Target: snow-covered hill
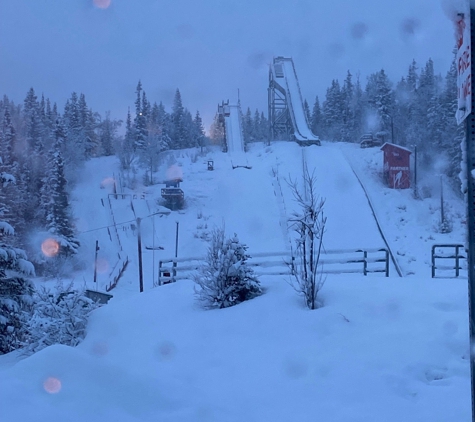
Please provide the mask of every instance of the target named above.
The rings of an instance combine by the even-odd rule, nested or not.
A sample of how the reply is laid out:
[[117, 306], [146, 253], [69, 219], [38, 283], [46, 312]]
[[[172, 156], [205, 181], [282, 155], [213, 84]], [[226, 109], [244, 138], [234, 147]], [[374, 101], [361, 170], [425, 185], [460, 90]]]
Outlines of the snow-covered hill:
[[[436, 234], [437, 196], [416, 202], [409, 191], [394, 191], [384, 187], [379, 178], [382, 157], [378, 149], [359, 150], [355, 145], [328, 144], [303, 150], [295, 144], [280, 142], [268, 147], [254, 145], [244, 158], [213, 151], [204, 157], [191, 150], [169, 155], [156, 179], [163, 180], [172, 167], [183, 172], [186, 209], [165, 215], [157, 200], [162, 184], [143, 188], [138, 174], [136, 190], [121, 190], [122, 198], [109, 197], [119, 168], [112, 158], [92, 159], [74, 196], [74, 208], [81, 233], [82, 255], [91, 265], [75, 278], [91, 286], [95, 240], [99, 240], [100, 287], [104, 289], [120, 248], [130, 261], [110, 303], [93, 314], [85, 341], [76, 348], [53, 346], [15, 364], [10, 357], [0, 357], [0, 407], [9, 420], [42, 421], [266, 421], [426, 421], [470, 420], [470, 386], [468, 348], [467, 279], [430, 279], [429, 255], [431, 243], [464, 243], [463, 204], [455, 197], [448, 197], [454, 230], [451, 234]], [[294, 235], [285, 228], [285, 220], [296, 208], [286, 178], [301, 181], [303, 161], [317, 176], [319, 193], [326, 198], [325, 214], [329, 217], [324, 246], [329, 249], [379, 247], [384, 245], [362, 189], [352, 171], [352, 166], [366, 187], [388, 241], [406, 278], [400, 278], [393, 270], [390, 278], [355, 275], [329, 275], [321, 294], [325, 306], [315, 311], [307, 310], [283, 276], [262, 276], [266, 294], [230, 309], [207, 311], [200, 309], [193, 298], [193, 283], [187, 280], [153, 289], [158, 259], [174, 256], [176, 227], [179, 222], [178, 256], [202, 256], [206, 253], [208, 231], [224, 224], [228, 233], [236, 232], [241, 240], [249, 245], [249, 253], [288, 250]], [[142, 218], [145, 293], [138, 293], [136, 215]], [[107, 203], [109, 198], [118, 232], [110, 229], [112, 215]], [[207, 171], [207, 160], [214, 160], [214, 171]], [[133, 212], [130, 200], [138, 201]], [[233, 168], [237, 161], [246, 167]]]

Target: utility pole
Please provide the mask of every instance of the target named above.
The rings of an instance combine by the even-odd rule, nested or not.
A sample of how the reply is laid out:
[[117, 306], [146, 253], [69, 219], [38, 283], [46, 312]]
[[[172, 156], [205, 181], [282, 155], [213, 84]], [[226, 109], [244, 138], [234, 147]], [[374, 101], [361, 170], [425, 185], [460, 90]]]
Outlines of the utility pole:
[[140, 292], [144, 292], [143, 283], [143, 276], [142, 259], [142, 255], [141, 234], [141, 218], [136, 218], [137, 224], [137, 230], [138, 250], [138, 256], [139, 276], [139, 280]]
[[391, 141], [394, 145], [395, 142], [394, 137], [394, 128], [393, 119], [392, 115], [390, 115], [391, 123]]
[[440, 190], [441, 214], [441, 226], [444, 230], [445, 228], [445, 217], [444, 208], [443, 189], [443, 178], [441, 174], [440, 179]]
[[[139, 280], [139, 284], [140, 292], [144, 292], [143, 274], [142, 253], [141, 230], [141, 221], [146, 218], [155, 216], [156, 215], [169, 215], [171, 211], [159, 211], [141, 218], [139, 217], [136, 218], [137, 226], [137, 242], [138, 258]], [[155, 223], [153, 223], [153, 234], [155, 237]]]
[[419, 197], [417, 186], [417, 145], [414, 145], [414, 193], [413, 191], [414, 198], [418, 199]]
[[176, 259], [178, 255], [178, 247], [179, 229], [179, 223], [180, 222], [176, 221], [176, 233], [175, 252], [175, 259], [173, 263], [173, 281], [177, 281], [175, 279], [177, 272], [177, 263]]

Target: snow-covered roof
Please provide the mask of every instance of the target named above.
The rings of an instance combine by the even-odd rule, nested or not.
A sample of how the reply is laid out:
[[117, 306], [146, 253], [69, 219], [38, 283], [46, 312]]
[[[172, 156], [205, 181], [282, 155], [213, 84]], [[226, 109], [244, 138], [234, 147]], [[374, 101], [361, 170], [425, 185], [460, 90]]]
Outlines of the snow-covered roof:
[[381, 150], [384, 150], [386, 146], [390, 146], [407, 151], [407, 152], [412, 153], [412, 151], [407, 148], [391, 143], [387, 142], [382, 145]]

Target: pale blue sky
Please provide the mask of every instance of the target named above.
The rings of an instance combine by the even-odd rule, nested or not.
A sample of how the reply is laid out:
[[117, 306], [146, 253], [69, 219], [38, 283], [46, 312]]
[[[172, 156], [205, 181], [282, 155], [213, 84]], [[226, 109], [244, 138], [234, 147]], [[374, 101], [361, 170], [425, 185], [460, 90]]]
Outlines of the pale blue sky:
[[185, 106], [194, 114], [197, 108], [202, 113], [208, 126], [221, 100], [236, 101], [239, 87], [242, 105], [267, 111], [268, 64], [274, 55], [293, 56], [303, 95], [312, 106], [316, 94], [322, 99], [333, 78], [343, 80], [348, 69], [354, 74], [359, 73], [364, 84], [367, 74], [384, 68], [394, 82], [404, 75], [413, 57], [422, 67], [430, 56], [435, 62], [436, 71], [445, 75], [451, 61], [454, 42], [452, 24], [445, 14], [440, 0], [120, 0], [112, 0], [108, 9], [94, 7], [93, 0], [0, 0], [0, 94], [6, 94], [16, 102], [22, 102], [29, 87], [57, 102], [61, 109], [72, 91], [83, 92], [91, 107], [102, 114], [109, 109], [114, 117], [124, 118], [128, 107], [133, 105], [137, 80], [141, 79], [150, 101], [163, 101], [169, 111], [175, 88], [180, 88]]

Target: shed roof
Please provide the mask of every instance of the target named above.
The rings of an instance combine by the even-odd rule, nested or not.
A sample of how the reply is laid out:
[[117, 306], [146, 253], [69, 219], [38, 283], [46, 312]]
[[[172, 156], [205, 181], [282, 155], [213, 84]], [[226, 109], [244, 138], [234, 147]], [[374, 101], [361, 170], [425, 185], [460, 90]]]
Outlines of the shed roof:
[[407, 152], [411, 154], [412, 152], [412, 151], [406, 148], [399, 145], [394, 144], [386, 142], [382, 145], [381, 150], [383, 150], [388, 147], [390, 147], [402, 150]]

